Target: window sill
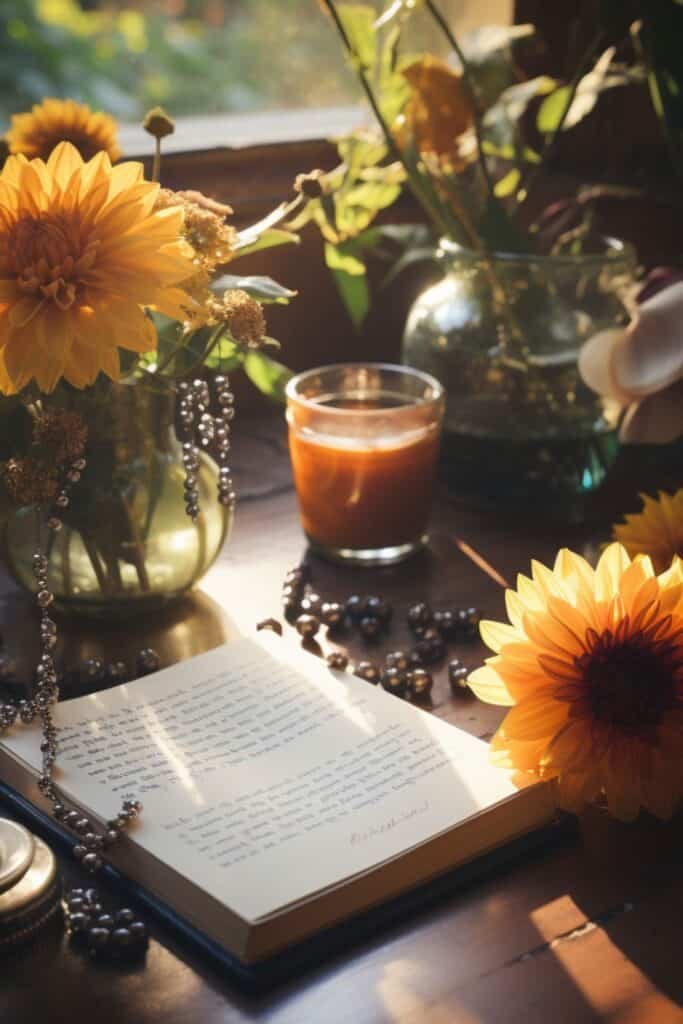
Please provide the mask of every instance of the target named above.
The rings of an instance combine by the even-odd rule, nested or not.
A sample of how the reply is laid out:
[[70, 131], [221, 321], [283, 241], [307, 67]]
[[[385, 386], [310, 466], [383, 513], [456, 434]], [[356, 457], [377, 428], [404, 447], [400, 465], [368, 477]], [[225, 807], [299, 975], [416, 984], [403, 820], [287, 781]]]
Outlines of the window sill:
[[[364, 110], [357, 106], [271, 111], [229, 115], [212, 115], [177, 118], [175, 133], [163, 141], [163, 152], [168, 155], [205, 153], [215, 151], [243, 150], [255, 147], [307, 142], [320, 142], [350, 132], [364, 120]], [[119, 141], [126, 158], [149, 158], [154, 152], [154, 141], [139, 125], [121, 125], [119, 132]]]

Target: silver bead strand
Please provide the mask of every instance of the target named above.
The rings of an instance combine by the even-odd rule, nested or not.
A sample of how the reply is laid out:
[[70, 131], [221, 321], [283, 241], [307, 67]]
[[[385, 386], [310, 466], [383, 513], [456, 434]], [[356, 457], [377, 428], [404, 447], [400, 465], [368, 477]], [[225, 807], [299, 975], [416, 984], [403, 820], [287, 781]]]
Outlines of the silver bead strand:
[[230, 389], [229, 380], [225, 375], [219, 375], [214, 378], [215, 398], [217, 412], [214, 422], [214, 447], [216, 460], [219, 467], [218, 490], [218, 500], [220, 504], [230, 509], [234, 509], [236, 498], [232, 477], [228, 463], [230, 447], [230, 434], [231, 424], [235, 414], [234, 405], [234, 395]]
[[184, 483], [184, 491], [185, 511], [195, 524], [199, 514], [198, 472], [200, 467], [199, 451], [195, 439], [195, 429], [199, 402], [195, 387], [187, 382], [183, 381], [178, 384], [179, 402], [178, 415], [183, 439], [182, 448], [182, 457], [185, 474]]
[[[219, 503], [225, 507], [234, 508], [236, 498], [233, 481], [228, 462], [231, 444], [230, 439], [231, 423], [235, 415], [233, 394], [226, 376], [218, 375], [213, 379], [214, 402], [208, 382], [198, 377], [191, 382], [183, 381], [178, 385], [179, 401], [178, 415], [183, 439], [183, 464], [185, 472], [184, 490], [185, 510], [194, 523], [198, 520], [199, 510], [198, 476], [200, 467], [200, 449], [211, 451], [218, 465], [219, 470], [217, 496]], [[212, 404], [217, 412], [212, 414]]]
[[[102, 832], [78, 811], [67, 808], [54, 783], [54, 771], [58, 750], [58, 732], [52, 716], [53, 707], [59, 698], [58, 680], [54, 657], [57, 641], [57, 626], [48, 612], [55, 598], [49, 588], [49, 563], [43, 540], [43, 511], [38, 509], [38, 548], [33, 557], [33, 571], [37, 587], [36, 600], [41, 613], [40, 630], [40, 656], [35, 672], [33, 696], [29, 700], [9, 701], [0, 704], [0, 734], [19, 720], [28, 725], [38, 716], [41, 720], [42, 736], [40, 747], [42, 763], [37, 785], [42, 795], [51, 802], [53, 817], [76, 834], [79, 840], [73, 849], [74, 855], [90, 873], [96, 872], [102, 865], [101, 851], [118, 839], [121, 833], [142, 811], [142, 804], [137, 800], [125, 799], [117, 817], [108, 823]], [[73, 484], [77, 483], [86, 464], [86, 459], [79, 457], [73, 461], [66, 474], [64, 484], [58, 492], [54, 506], [47, 514], [46, 525], [50, 531], [57, 532], [62, 526], [61, 515], [69, 503], [68, 491]]]

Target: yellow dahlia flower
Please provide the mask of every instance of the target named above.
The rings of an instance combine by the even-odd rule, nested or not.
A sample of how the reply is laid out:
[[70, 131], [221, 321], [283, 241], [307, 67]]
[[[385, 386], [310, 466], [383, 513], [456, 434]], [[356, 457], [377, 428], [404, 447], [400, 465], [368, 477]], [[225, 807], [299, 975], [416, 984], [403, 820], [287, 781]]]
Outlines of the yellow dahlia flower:
[[677, 558], [669, 569], [657, 577], [649, 558], [641, 557], [632, 562], [622, 545], [612, 544], [603, 554], [594, 571], [583, 558], [565, 549], [559, 552], [552, 570], [533, 561], [531, 579], [520, 574], [516, 591], [506, 591], [509, 624], [482, 622], [481, 637], [497, 654], [471, 675], [468, 683], [481, 700], [512, 707], [492, 741], [492, 760], [536, 777], [557, 779], [560, 806], [577, 811], [587, 802], [603, 795], [612, 814], [623, 820], [634, 820], [641, 807], [662, 818], [670, 817], [683, 796], [683, 562]]
[[0, 175], [0, 390], [19, 390], [34, 378], [42, 391], [50, 392], [61, 378], [80, 388], [90, 385], [101, 371], [115, 380], [119, 374], [119, 348], [145, 353], [156, 347], [155, 329], [142, 308], [148, 306], [181, 320], [192, 301], [178, 285], [195, 273], [191, 248], [180, 238], [183, 216], [181, 208], [154, 209], [159, 186], [144, 180], [142, 164], [126, 163], [113, 167], [103, 151], [86, 163], [70, 143], [60, 143], [46, 163], [21, 156], [9, 157]]
[[117, 143], [117, 128], [114, 119], [103, 113], [94, 113], [89, 106], [70, 100], [47, 98], [40, 104], [35, 104], [30, 112], [13, 115], [6, 139], [11, 154], [22, 154], [30, 158], [47, 159], [54, 148], [62, 141], [72, 142], [85, 161], [102, 151], [106, 152], [112, 163], [120, 158], [121, 153]]
[[675, 556], [683, 557], [683, 488], [672, 495], [660, 491], [657, 499], [642, 494], [643, 512], [624, 516], [626, 522], [613, 526], [613, 538], [624, 546], [631, 557], [641, 554], [649, 555], [656, 570], [660, 572], [668, 568]]

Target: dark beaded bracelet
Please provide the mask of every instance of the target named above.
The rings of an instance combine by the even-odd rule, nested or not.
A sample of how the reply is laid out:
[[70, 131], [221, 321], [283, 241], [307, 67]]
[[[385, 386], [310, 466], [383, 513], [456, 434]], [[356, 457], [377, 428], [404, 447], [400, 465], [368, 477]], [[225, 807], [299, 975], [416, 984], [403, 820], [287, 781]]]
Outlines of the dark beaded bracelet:
[[405, 696], [408, 690], [408, 678], [406, 673], [396, 668], [386, 668], [381, 675], [381, 682], [382, 686], [387, 692], [400, 697]]
[[459, 694], [468, 689], [467, 684], [467, 679], [470, 671], [456, 658], [450, 661], [448, 667], [448, 676], [451, 689], [454, 694]]
[[306, 640], [312, 639], [317, 633], [320, 627], [320, 620], [315, 616], [311, 614], [302, 614], [297, 617], [295, 625], [297, 631], [302, 638]]
[[386, 655], [385, 664], [387, 668], [395, 668], [405, 672], [409, 670], [411, 666], [411, 661], [409, 652], [399, 650], [397, 651], [393, 651]]
[[320, 608], [320, 617], [323, 624], [332, 630], [342, 629], [345, 621], [345, 608], [340, 602], [323, 602]]
[[354, 674], [364, 680], [376, 686], [380, 682], [381, 674], [380, 670], [376, 664], [370, 661], [361, 661], [355, 667]]
[[366, 640], [374, 640], [378, 638], [381, 632], [382, 624], [378, 618], [367, 615], [362, 618], [359, 623], [359, 628], [362, 635]]
[[97, 889], [74, 888], [66, 894], [62, 902], [65, 925], [73, 944], [85, 948], [92, 956], [117, 958], [142, 956], [148, 945], [148, 931], [144, 922], [138, 918], [131, 908], [122, 908], [114, 913], [105, 912]]
[[411, 697], [416, 701], [426, 700], [430, 697], [433, 686], [433, 677], [425, 668], [413, 668], [407, 675], [408, 689]]
[[349, 661], [348, 657], [342, 651], [334, 651], [327, 655], [326, 664], [332, 669], [342, 671], [347, 668]]

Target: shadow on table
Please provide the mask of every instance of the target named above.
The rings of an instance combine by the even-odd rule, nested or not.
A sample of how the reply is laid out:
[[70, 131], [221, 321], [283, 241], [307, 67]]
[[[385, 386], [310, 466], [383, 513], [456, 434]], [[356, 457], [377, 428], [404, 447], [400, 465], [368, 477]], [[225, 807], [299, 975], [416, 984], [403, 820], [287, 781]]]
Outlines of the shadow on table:
[[592, 808], [584, 817], [582, 842], [591, 872], [591, 885], [598, 884], [606, 910], [594, 915], [594, 900], [589, 888], [577, 880], [570, 888], [570, 895], [579, 908], [602, 929], [615, 951], [614, 963], [622, 978], [621, 985], [624, 991], [638, 987], [644, 996], [664, 997], [657, 1007], [660, 1013], [666, 1013], [666, 999], [678, 1006], [683, 1006], [683, 972], [681, 968], [681, 922], [683, 914], [683, 815], [679, 814], [672, 822], [662, 822], [645, 814], [634, 824], [621, 823]]
[[584, 816], [577, 839], [551, 851], [540, 850], [449, 897], [443, 906], [413, 916], [265, 994], [250, 997], [180, 948], [174, 950], [233, 1004], [236, 1020], [288, 1024], [301, 1021], [420, 1024], [451, 1022], [558, 1024], [594, 1021], [628, 1010], [668, 1014], [683, 1002], [683, 973], [680, 968], [680, 924], [683, 901], [680, 866], [683, 847], [683, 818], [667, 826], [647, 818], [635, 825], [622, 825], [595, 811]]
[[[166, 609], [127, 620], [110, 621], [59, 617], [58, 622], [60, 645], [58, 649], [58, 663], [65, 673], [87, 659], [96, 658], [105, 662], [124, 661], [134, 676], [137, 655], [141, 649], [152, 647], [159, 655], [163, 668], [228, 642], [239, 634], [224, 608], [199, 590], [195, 591]], [[25, 592], [16, 592], [3, 620], [6, 653], [16, 661], [18, 681], [17, 691], [24, 690], [38, 655], [38, 624], [34, 600]], [[74, 697], [103, 688], [101, 682], [91, 682], [67, 674], [61, 688], [62, 698]]]

